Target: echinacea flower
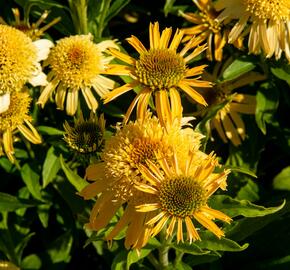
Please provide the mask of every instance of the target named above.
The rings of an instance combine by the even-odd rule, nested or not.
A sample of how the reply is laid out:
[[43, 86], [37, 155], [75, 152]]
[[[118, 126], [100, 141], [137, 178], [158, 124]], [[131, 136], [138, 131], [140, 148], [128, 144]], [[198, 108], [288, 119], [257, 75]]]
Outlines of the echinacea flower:
[[107, 48], [112, 47], [118, 50], [118, 47], [115, 42], [110, 40], [101, 42], [96, 45], [93, 41], [93, 36], [90, 34], [86, 35], [77, 35], [63, 38], [57, 42], [56, 46], [52, 48], [45, 64], [49, 66], [51, 70], [48, 74], [48, 85], [43, 89], [38, 101], [38, 103], [43, 107], [51, 95], [55, 92], [55, 99], [58, 109], [63, 110], [65, 99], [66, 101], [66, 111], [68, 115], [75, 115], [78, 105], [79, 97], [79, 91], [81, 91], [89, 109], [95, 111], [98, 106], [97, 100], [92, 91], [92, 88], [101, 97], [114, 87], [115, 82], [112, 80], [101, 75], [103, 73], [106, 66], [112, 59], [112, 57], [105, 56], [104, 52]]
[[[181, 16], [182, 16], [188, 21], [194, 24], [193, 26], [181, 29], [184, 31], [185, 36], [182, 41], [184, 42], [190, 40], [194, 35], [201, 39], [201, 42], [206, 41], [208, 45], [206, 52], [206, 56], [210, 61], [214, 60], [221, 61], [223, 56], [223, 49], [227, 41], [228, 32], [224, 28], [221, 22], [217, 20], [218, 13], [215, 9], [213, 5], [211, 0], [192, 0], [196, 5], [200, 11], [199, 13], [195, 13], [187, 12], [186, 13], [180, 12]], [[239, 48], [242, 46], [241, 37], [234, 45]]]
[[190, 67], [188, 66], [190, 61], [206, 49], [205, 45], [198, 46], [198, 40], [194, 39], [190, 41], [179, 51], [177, 50], [184, 35], [183, 31], [177, 29], [171, 41], [172, 28], [165, 28], [160, 35], [158, 22], [149, 25], [149, 32], [150, 48], [147, 50], [138, 38], [134, 36], [126, 39], [139, 54], [139, 58], [136, 59], [122, 52], [112, 49], [109, 50], [112, 55], [123, 62], [125, 64], [111, 64], [106, 71], [107, 74], [114, 75], [123, 75], [131, 77], [131, 81], [115, 89], [104, 96], [104, 103], [108, 103], [123, 94], [137, 87], [141, 88], [139, 92], [132, 102], [127, 111], [124, 121], [128, 121], [129, 117], [137, 104], [137, 118], [143, 119], [146, 113], [150, 97], [153, 96], [155, 100], [155, 105], [158, 116], [163, 126], [167, 122], [172, 123], [175, 118], [181, 118], [182, 114], [182, 105], [179, 90], [183, 91], [195, 101], [203, 105], [207, 105], [204, 99], [193, 87], [209, 87], [210, 83], [199, 80], [198, 76], [203, 72], [205, 65]]
[[136, 183], [136, 188], [145, 193], [152, 195], [151, 200], [143, 204], [136, 206], [136, 211], [145, 213], [154, 212], [154, 217], [147, 222], [146, 226], [152, 226], [151, 233], [152, 237], [158, 234], [164, 227], [167, 237], [172, 236], [176, 229], [177, 242], [184, 242], [183, 231], [185, 226], [187, 233], [187, 239], [191, 242], [200, 239], [197, 229], [192, 220], [194, 220], [220, 238], [224, 236], [224, 232], [212, 221], [216, 219], [229, 223], [232, 219], [220, 211], [211, 208], [208, 204], [208, 200], [217, 189], [225, 187], [225, 182], [230, 170], [225, 170], [219, 173], [213, 172], [218, 163], [214, 155], [211, 154], [200, 163], [196, 164], [196, 159], [193, 152], [189, 151], [187, 161], [185, 167], [179, 166], [179, 159], [174, 153], [170, 160], [164, 158], [162, 154], [156, 152], [156, 157], [158, 162], [158, 166], [147, 160], [146, 166], [140, 164], [140, 170], [147, 183]]
[[19, 91], [28, 81], [32, 86], [47, 85], [46, 76], [42, 71], [41, 66], [39, 62], [45, 59], [47, 56], [52, 43], [51, 41], [43, 39], [34, 42], [22, 32], [10, 26], [0, 24], [0, 42], [1, 46], [0, 53], [0, 64], [1, 68], [0, 73], [0, 113], [4, 112], [8, 109], [10, 102], [10, 93], [14, 91]]
[[99, 118], [91, 111], [89, 119], [84, 119], [82, 112], [79, 117], [74, 119], [74, 123], [72, 126], [65, 120], [64, 127], [65, 131], [64, 138], [69, 147], [79, 153], [83, 154], [94, 153], [99, 149], [102, 144], [104, 139], [103, 137], [105, 130], [105, 121], [103, 113]]
[[[25, 18], [25, 16], [23, 20], [20, 19], [20, 13], [18, 8], [13, 8], [12, 11], [14, 16], [14, 20], [10, 25], [19, 30], [23, 32], [29, 37], [33, 40], [37, 40], [41, 38], [46, 30], [47, 30], [54, 25], [60, 21], [60, 17], [54, 18], [52, 21], [41, 27], [40, 26], [46, 19], [48, 17], [49, 13], [48, 11], [44, 11], [42, 15], [40, 17], [35, 23], [31, 23], [29, 22], [29, 18]], [[5, 21], [1, 16], [0, 19], [0, 23], [7, 25]]]
[[86, 199], [91, 199], [99, 195], [93, 208], [90, 215], [90, 220], [87, 226], [93, 230], [98, 230], [107, 226], [107, 225], [119, 208], [126, 203], [127, 206], [123, 215], [113, 231], [109, 234], [107, 239], [110, 240], [122, 229], [129, 224], [128, 231], [128, 235], [125, 242], [126, 247], [141, 247], [146, 241], [144, 240], [148, 234], [148, 227], [145, 231], [141, 231], [145, 220], [151, 216], [135, 213], [134, 207], [139, 201], [146, 202], [146, 196], [139, 197], [140, 192], [134, 188], [134, 184], [143, 182], [144, 180], [139, 170], [141, 164], [145, 165], [148, 159], [153, 163], [157, 162], [154, 153], [156, 151], [163, 153], [164, 157], [170, 157], [175, 150], [180, 156], [182, 160], [185, 153], [190, 149], [195, 149], [195, 153], [201, 160], [204, 158], [197, 149], [202, 136], [191, 129], [183, 129], [179, 126], [174, 126], [171, 131], [166, 131], [160, 124], [157, 118], [147, 113], [143, 120], [140, 119], [122, 126], [118, 127], [116, 134], [106, 141], [102, 156], [103, 162], [90, 165], [86, 171], [86, 178], [94, 181], [82, 190], [79, 194]]
[[26, 91], [16, 91], [10, 93], [10, 103], [8, 109], [4, 112], [0, 113], [0, 155], [6, 154], [9, 159], [12, 163], [15, 161], [14, 154], [13, 140], [14, 134], [18, 131], [29, 141], [35, 144], [38, 144], [42, 142], [41, 138], [37, 131], [33, 126], [31, 122], [32, 118], [29, 114], [29, 107], [31, 102], [31, 98]]
[[265, 80], [266, 76], [256, 72], [252, 71], [242, 74], [242, 75], [230, 80], [223, 80], [222, 75], [224, 71], [232, 62], [232, 58], [228, 58], [224, 63], [218, 63], [215, 65], [212, 73], [205, 72], [203, 75], [204, 79], [210, 81], [215, 85], [211, 88], [207, 89], [201, 89], [209, 105], [204, 111], [203, 107], [198, 113], [204, 117], [206, 113], [212, 110], [216, 110], [217, 106], [221, 106], [216, 112], [215, 116], [210, 121], [209, 129], [215, 129], [224, 143], [230, 141], [236, 146], [240, 145], [246, 136], [246, 131], [245, 124], [240, 114], [255, 114], [256, 108], [256, 96], [244, 93], [238, 93], [237, 90], [238, 89], [251, 84], [255, 82]]
[[241, 36], [245, 36], [249, 33], [248, 43], [249, 53], [258, 54], [262, 52], [269, 58], [275, 55], [276, 60], [280, 58], [283, 50], [289, 62], [290, 60], [290, 0], [218, 0], [215, 4], [216, 9], [222, 12], [218, 17], [218, 21], [231, 20], [238, 20], [229, 34], [229, 43], [233, 43]]
[[9, 26], [0, 24], [0, 42], [1, 46], [0, 55], [0, 64], [1, 68], [0, 73], [0, 94], [9, 93], [23, 88], [24, 84], [28, 82], [34, 86], [43, 85], [47, 83], [45, 74], [43, 73], [39, 62], [47, 57], [51, 43], [49, 40], [43, 40], [33, 41], [21, 31]]

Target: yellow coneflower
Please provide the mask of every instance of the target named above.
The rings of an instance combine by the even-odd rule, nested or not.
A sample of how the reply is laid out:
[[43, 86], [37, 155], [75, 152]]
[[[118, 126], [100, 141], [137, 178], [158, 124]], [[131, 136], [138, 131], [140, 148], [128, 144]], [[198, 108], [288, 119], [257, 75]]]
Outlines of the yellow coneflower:
[[214, 218], [229, 223], [232, 219], [220, 211], [208, 207], [207, 202], [211, 195], [219, 188], [224, 188], [229, 169], [219, 173], [213, 173], [214, 169], [219, 164], [213, 154], [210, 155], [200, 163], [196, 164], [196, 160], [193, 152], [189, 152], [185, 168], [179, 165], [179, 158], [174, 154], [171, 160], [165, 159], [160, 153], [156, 153], [156, 157], [158, 161], [158, 166], [147, 160], [147, 166], [141, 165], [140, 170], [147, 183], [139, 183], [135, 185], [137, 189], [153, 196], [152, 200], [136, 207], [137, 211], [145, 213], [150, 212], [154, 212], [154, 217], [147, 222], [146, 226], [152, 226], [151, 235], [155, 236], [164, 228], [166, 228], [166, 237], [172, 236], [177, 226], [177, 242], [183, 242], [183, 225], [185, 225], [189, 242], [201, 239], [198, 232], [192, 221], [193, 219], [220, 238], [224, 235], [223, 231], [213, 222]]
[[[104, 96], [104, 103], [109, 102], [121, 95], [139, 86], [141, 89], [129, 107], [125, 116], [125, 122], [127, 121], [137, 103], [137, 118], [143, 119], [148, 106], [150, 97], [153, 95], [155, 99], [155, 105], [158, 116], [162, 124], [168, 122], [172, 123], [174, 118], [181, 118], [182, 114], [182, 107], [180, 95], [178, 91], [180, 89], [198, 103], [207, 105], [204, 99], [193, 87], [209, 87], [210, 83], [199, 80], [196, 76], [202, 73], [206, 65], [197, 66], [190, 68], [187, 66], [190, 61], [206, 49], [205, 45], [196, 47], [200, 41], [193, 39], [189, 42], [178, 52], [177, 51], [184, 34], [182, 30], [177, 30], [170, 43], [172, 28], [165, 28], [160, 35], [159, 28], [158, 22], [150, 24], [149, 31], [150, 48], [147, 50], [137, 37], [131, 36], [127, 40], [139, 54], [139, 58], [135, 59], [127, 54], [118, 51], [114, 49], [110, 49], [110, 53], [125, 64], [108, 65], [107, 74], [128, 76], [133, 80], [115, 89]], [[193, 51], [189, 53], [190, 49], [194, 49]]]
[[283, 50], [289, 62], [290, 60], [290, 4], [289, 0], [218, 0], [215, 5], [217, 10], [222, 11], [218, 17], [219, 21], [228, 20], [239, 20], [237, 22], [229, 34], [229, 43], [232, 43], [240, 37], [249, 34], [248, 45], [250, 53], [259, 54], [262, 50], [267, 58], [271, 57], [275, 54], [276, 59], [280, 59]]
[[[37, 40], [41, 38], [43, 36], [44, 32], [48, 30], [51, 27], [60, 21], [60, 17], [58, 17], [54, 19], [50, 22], [44, 26], [40, 27], [41, 24], [45, 21], [49, 14], [49, 12], [45, 11], [35, 23], [31, 23], [29, 22], [29, 18], [24, 18], [22, 21], [20, 18], [20, 13], [18, 8], [13, 8], [12, 11], [14, 16], [14, 20], [15, 21], [11, 22], [11, 27], [12, 26], [19, 30], [23, 32], [29, 37], [33, 40]], [[7, 25], [5, 21], [1, 16], [0, 19], [0, 23]]]
[[[172, 127], [172, 131], [166, 131], [160, 124], [157, 118], [147, 113], [143, 120], [139, 119], [134, 122], [130, 122], [126, 125], [118, 127], [116, 134], [111, 138], [106, 141], [102, 157], [103, 162], [91, 165], [86, 169], [86, 178], [95, 181], [86, 187], [80, 194], [85, 199], [90, 199], [99, 196], [90, 214], [90, 220], [87, 226], [93, 230], [98, 230], [106, 226], [119, 208], [126, 203], [128, 204], [124, 214], [133, 222], [128, 229], [128, 233], [126, 243], [126, 247], [132, 246], [141, 247], [145, 240], [148, 230], [144, 231], [138, 231], [142, 226], [144, 219], [149, 217], [146, 215], [141, 215], [133, 211], [137, 201], [145, 200], [145, 197], [139, 197], [140, 192], [134, 188], [134, 184], [143, 182], [144, 180], [139, 170], [141, 164], [145, 165], [148, 159], [153, 163], [157, 162], [153, 151], [159, 151], [165, 157], [170, 157], [175, 150], [182, 158], [189, 149], [195, 149], [196, 155], [203, 159], [204, 157], [197, 150], [201, 136], [191, 129], [181, 129], [181, 126]], [[126, 219], [122, 217], [117, 226], [112, 233], [107, 236], [110, 241], [123, 227], [127, 226]], [[132, 236], [132, 230], [135, 230], [136, 237]]]
[[214, 83], [213, 88], [206, 89], [202, 89], [205, 97], [209, 105], [205, 110], [201, 110], [200, 113], [203, 116], [215, 107], [224, 104], [221, 108], [217, 110], [216, 114], [210, 121], [210, 128], [216, 130], [224, 143], [230, 141], [236, 146], [240, 145], [246, 136], [246, 131], [244, 122], [240, 114], [255, 114], [256, 106], [256, 97], [252, 95], [241, 93], [237, 93], [236, 89], [243, 87], [252, 83], [266, 79], [266, 76], [253, 71], [248, 72], [231, 80], [222, 81], [222, 74], [232, 61], [232, 58], [228, 58], [224, 64], [219, 63], [215, 65], [212, 73], [205, 72], [203, 76], [205, 79]]
[[105, 130], [105, 121], [103, 113], [99, 118], [91, 111], [89, 119], [84, 120], [82, 112], [79, 117], [74, 119], [74, 125], [72, 126], [65, 120], [64, 126], [65, 132], [64, 139], [70, 148], [80, 153], [84, 154], [93, 153], [100, 149], [104, 139], [103, 137]]
[[17, 91], [23, 87], [25, 83], [30, 82], [33, 86], [44, 85], [47, 83], [45, 74], [42, 71], [39, 62], [47, 57], [51, 42], [47, 40], [39, 40], [34, 42], [22, 32], [10, 26], [0, 24], [0, 41], [1, 45], [0, 58], [0, 64], [1, 68], [0, 73], [0, 94], [8, 93], [13, 91]]
[[20, 131], [20, 132], [26, 139], [35, 144], [41, 143], [41, 138], [37, 131], [33, 126], [31, 122], [33, 120], [29, 114], [29, 106], [31, 102], [31, 98], [27, 92], [18, 91], [16, 92], [11, 92], [10, 97], [10, 101], [9, 108], [4, 112], [0, 114], [0, 155], [6, 154], [10, 161], [14, 162], [13, 136], [16, 131]]
[[[211, 0], [193, 0], [193, 1], [199, 9], [201, 11], [198, 13], [186, 13], [180, 12], [181, 15], [188, 21], [196, 25], [195, 26], [184, 28], [183, 29], [185, 36], [182, 41], [184, 42], [190, 40], [193, 36], [197, 36], [200, 38], [201, 42], [206, 41], [208, 45], [206, 53], [207, 58], [211, 61], [214, 60], [221, 61], [223, 54], [223, 49], [227, 41], [227, 37], [228, 33], [223, 27], [222, 23], [216, 19], [219, 13], [215, 9]], [[234, 45], [240, 49], [242, 45], [241, 39], [237, 39], [239, 40]]]
[[92, 35], [79, 35], [62, 38], [62, 39], [58, 41], [56, 46], [52, 48], [45, 64], [49, 66], [51, 70], [48, 74], [48, 78], [49, 84], [43, 89], [38, 101], [38, 103], [43, 107], [55, 90], [55, 99], [58, 109], [63, 110], [65, 99], [66, 101], [66, 111], [68, 115], [74, 115], [77, 111], [79, 90], [81, 91], [87, 104], [88, 108], [94, 111], [98, 108], [98, 103], [91, 89], [92, 88], [101, 97], [114, 87], [115, 82], [112, 80], [101, 75], [103, 73], [106, 66], [112, 59], [112, 57], [106, 57], [103, 53], [108, 47], [118, 48], [114, 41], [104, 41], [97, 44], [94, 44]]

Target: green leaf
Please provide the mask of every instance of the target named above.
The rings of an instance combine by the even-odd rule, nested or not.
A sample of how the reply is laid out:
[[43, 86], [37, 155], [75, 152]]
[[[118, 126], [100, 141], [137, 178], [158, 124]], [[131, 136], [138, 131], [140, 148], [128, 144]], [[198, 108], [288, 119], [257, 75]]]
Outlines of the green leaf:
[[40, 221], [43, 227], [46, 228], [48, 227], [49, 214], [49, 210], [51, 206], [50, 204], [42, 204], [44, 205], [39, 205], [37, 209], [37, 213]]
[[73, 242], [73, 237], [72, 233], [69, 229], [67, 232], [63, 234], [50, 244], [50, 246], [48, 249], [48, 253], [53, 263], [68, 262], [70, 259], [70, 254]]
[[114, 16], [118, 15], [121, 10], [127, 5], [129, 4], [130, 0], [116, 0], [112, 2], [112, 4], [109, 9], [108, 12], [105, 22], [108, 23]]
[[177, 263], [174, 267], [175, 270], [192, 270], [192, 267], [189, 265], [183, 262], [178, 262], [180, 263]]
[[71, 184], [75, 187], [77, 191], [81, 191], [88, 183], [82, 178], [70, 169], [67, 165], [63, 159], [62, 155], [60, 155], [60, 160], [61, 166], [67, 178]]
[[115, 256], [111, 266], [111, 270], [122, 270], [126, 269], [127, 253], [127, 251], [123, 250], [120, 252]]
[[130, 250], [127, 256], [127, 262], [126, 269], [129, 270], [129, 269], [132, 264], [137, 262], [151, 253], [152, 250], [145, 247], [146, 248], [142, 248], [138, 254], [136, 250]]
[[15, 211], [16, 209], [32, 207], [36, 206], [36, 204], [23, 202], [23, 201], [9, 194], [0, 192], [0, 213], [1, 211], [6, 212]]
[[278, 190], [285, 190], [290, 191], [290, 166], [289, 166], [285, 168], [277, 175], [276, 175], [273, 181], [273, 187]]
[[52, 182], [60, 168], [61, 168], [61, 166], [58, 155], [56, 155], [55, 150], [56, 149], [52, 146], [51, 146], [47, 153], [43, 166], [42, 174], [43, 180], [43, 188], [45, 188], [48, 184]]
[[24, 270], [36, 270], [41, 269], [42, 265], [41, 259], [35, 254], [30, 254], [23, 259], [21, 263], [21, 269]]
[[250, 61], [248, 57], [242, 57], [240, 58], [235, 60], [227, 67], [223, 73], [222, 77], [223, 81], [232, 80], [254, 69], [255, 68], [255, 64], [251, 61]]
[[213, 207], [215, 209], [217, 209], [224, 213], [225, 213], [231, 217], [241, 216], [248, 217], [261, 217], [267, 215], [272, 214], [280, 210], [284, 207], [285, 203], [285, 199], [282, 204], [276, 207], [269, 207], [267, 208], [263, 206], [256, 205], [246, 200], [237, 200], [225, 195], [214, 195], [216, 196], [212, 196], [209, 202]]
[[60, 136], [64, 134], [64, 131], [57, 129], [53, 127], [45, 126], [38, 126], [37, 128], [40, 133], [51, 136]]
[[39, 183], [39, 179], [40, 179], [39, 175], [28, 165], [30, 164], [25, 164], [21, 169], [21, 176], [27, 187], [29, 191], [32, 195], [35, 198], [41, 201], [43, 200], [41, 194], [41, 187]]
[[236, 198], [239, 200], [247, 200], [251, 202], [259, 200], [259, 194], [258, 196], [259, 189], [258, 185], [253, 181], [251, 179], [247, 179], [247, 183], [238, 191], [237, 196]]
[[203, 250], [197, 245], [196, 244], [197, 242], [193, 243], [190, 243], [192, 244], [186, 243], [175, 243], [171, 245], [174, 249], [181, 251], [181, 252], [190, 254], [195, 255], [204, 255], [210, 253], [210, 251]]
[[255, 178], [257, 178], [256, 174], [253, 172], [245, 168], [242, 168], [229, 165], [225, 165], [224, 168], [229, 169], [234, 172], [237, 172], [245, 174], [251, 176]]
[[286, 65], [286, 66], [280, 68], [280, 67], [275, 68], [271, 68], [271, 72], [278, 78], [285, 81], [290, 85], [290, 65]]
[[272, 123], [275, 121], [274, 116], [279, 104], [279, 93], [278, 89], [274, 88], [273, 88], [268, 85], [268, 89], [266, 83], [262, 88], [258, 90], [256, 98], [257, 103], [256, 108], [256, 112], [255, 119], [256, 117], [256, 122], [263, 134], [266, 134], [266, 123]]
[[172, 9], [174, 4], [176, 0], [166, 0], [163, 10], [166, 18], [168, 16], [168, 12], [169, 14], [171, 10]]
[[206, 249], [212, 251], [229, 251], [233, 252], [242, 251], [246, 249], [249, 245], [245, 244], [241, 246], [236, 242], [227, 238], [223, 237], [219, 239], [214, 235], [210, 232], [206, 231], [208, 232], [200, 232], [201, 241], [196, 241], [195, 243], [198, 247], [202, 249]]

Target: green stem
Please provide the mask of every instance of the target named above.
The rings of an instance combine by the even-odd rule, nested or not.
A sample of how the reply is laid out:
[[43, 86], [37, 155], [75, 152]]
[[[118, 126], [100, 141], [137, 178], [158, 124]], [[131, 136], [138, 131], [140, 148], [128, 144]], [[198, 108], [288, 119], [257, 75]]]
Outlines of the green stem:
[[102, 37], [102, 33], [105, 27], [105, 25], [104, 25], [106, 17], [108, 13], [109, 7], [110, 9], [110, 4], [111, 0], [103, 0], [101, 5], [99, 21], [98, 22], [98, 27], [97, 31], [96, 36], [97, 39]]
[[177, 250], [176, 251], [176, 257], [174, 261], [174, 266], [178, 266], [176, 265], [182, 261], [182, 256], [183, 258], [184, 253]]
[[152, 253], [150, 253], [147, 257], [150, 262], [154, 267], [156, 270], [159, 270], [160, 269], [160, 265], [158, 261]]
[[88, 22], [87, 15], [87, 4], [88, 6], [87, 0], [68, 0], [72, 18], [75, 28], [77, 34], [86, 34], [88, 33], [88, 29], [87, 20]]
[[158, 250], [159, 252], [159, 261], [161, 268], [159, 269], [167, 269], [168, 265], [169, 267], [169, 262], [168, 253], [170, 248], [169, 244], [171, 243], [172, 237], [168, 238], [166, 238], [166, 232], [164, 227], [163, 229], [160, 233], [160, 240], [162, 245], [161, 246]]

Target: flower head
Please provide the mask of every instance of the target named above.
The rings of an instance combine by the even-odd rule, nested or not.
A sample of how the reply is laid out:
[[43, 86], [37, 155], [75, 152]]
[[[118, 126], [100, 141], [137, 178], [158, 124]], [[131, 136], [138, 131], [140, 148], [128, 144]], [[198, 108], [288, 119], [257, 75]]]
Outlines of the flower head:
[[94, 153], [98, 150], [99, 151], [104, 139], [103, 137], [105, 130], [105, 122], [103, 114], [98, 118], [95, 114], [91, 112], [89, 119], [85, 120], [82, 113], [79, 118], [74, 118], [74, 125], [70, 127], [69, 122], [65, 121], [64, 126], [65, 131], [64, 138], [69, 147], [79, 153], [83, 154]]
[[218, 20], [223, 21], [238, 20], [229, 34], [229, 43], [235, 42], [239, 37], [247, 35], [249, 32], [248, 44], [250, 54], [251, 53], [258, 54], [262, 51], [266, 56], [268, 58], [275, 55], [276, 59], [280, 58], [283, 50], [289, 62], [290, 60], [290, 2], [286, 0], [218, 0], [215, 5], [217, 10], [222, 11], [218, 17]]
[[56, 46], [52, 48], [47, 60], [46, 63], [51, 69], [48, 75], [49, 84], [44, 88], [39, 98], [38, 103], [43, 107], [52, 93], [56, 90], [55, 99], [58, 109], [64, 110], [64, 103], [66, 98], [66, 111], [68, 115], [74, 115], [77, 109], [79, 91], [81, 91], [89, 108], [94, 111], [97, 109], [98, 105], [96, 98], [91, 90], [92, 87], [98, 95], [102, 96], [114, 87], [115, 82], [101, 75], [104, 71], [105, 67], [112, 59], [112, 57], [107, 57], [102, 53], [109, 47], [113, 47], [117, 50], [117, 45], [112, 41], [105, 41], [95, 44], [92, 40], [92, 34], [87, 35], [79, 35], [66, 37], [58, 41]]
[[193, 39], [189, 42], [178, 52], [177, 50], [184, 35], [183, 31], [177, 30], [170, 43], [172, 28], [165, 28], [160, 35], [159, 24], [157, 23], [150, 24], [149, 31], [150, 48], [147, 50], [137, 37], [131, 36], [127, 40], [139, 54], [139, 58], [136, 59], [126, 54], [110, 48], [110, 53], [126, 64], [118, 64], [110, 65], [105, 73], [115, 75], [122, 75], [129, 76], [132, 80], [124, 85], [115, 89], [104, 96], [104, 103], [109, 102], [135, 87], [141, 87], [141, 89], [129, 107], [125, 116], [125, 122], [127, 121], [137, 103], [137, 118], [143, 119], [146, 113], [151, 95], [155, 98], [155, 105], [158, 116], [163, 126], [167, 122], [172, 123], [175, 118], [181, 118], [182, 114], [182, 108], [180, 95], [178, 91], [180, 89], [197, 102], [201, 104], [206, 105], [204, 98], [198, 92], [194, 90], [194, 87], [208, 87], [211, 85], [207, 82], [201, 81], [196, 76], [202, 74], [205, 65], [189, 68], [187, 63], [206, 49], [205, 45], [196, 47], [200, 41]]
[[231, 219], [221, 212], [213, 209], [208, 206], [207, 202], [211, 195], [219, 188], [225, 188], [225, 184], [226, 178], [229, 172], [228, 170], [218, 173], [213, 172], [218, 163], [215, 157], [211, 154], [200, 163], [196, 163], [196, 158], [194, 152], [190, 151], [188, 154], [187, 162], [185, 167], [179, 166], [179, 159], [175, 154], [169, 159], [165, 159], [160, 153], [156, 153], [159, 167], [149, 161], [147, 166], [140, 166], [140, 170], [147, 183], [142, 183], [136, 184], [136, 188], [148, 194], [152, 195], [151, 201], [148, 201], [144, 204], [136, 206], [137, 211], [145, 213], [150, 212], [154, 212], [154, 217], [147, 222], [147, 225], [152, 226], [151, 235], [155, 237], [165, 226], [167, 237], [172, 235], [177, 225], [177, 242], [183, 241], [183, 225], [184, 223], [187, 231], [187, 237], [190, 242], [200, 239], [200, 237], [195, 226], [192, 221], [193, 218], [199, 223], [218, 237], [224, 236], [223, 232], [212, 220], [217, 219], [230, 223]]
[[213, 82], [214, 86], [208, 89], [202, 89], [205, 97], [209, 105], [206, 109], [200, 111], [201, 116], [205, 116], [206, 113], [211, 112], [211, 110], [217, 110], [215, 116], [210, 121], [210, 128], [216, 130], [224, 143], [230, 141], [236, 146], [240, 145], [246, 136], [246, 131], [245, 124], [240, 114], [255, 114], [256, 106], [256, 97], [252, 95], [237, 92], [237, 89], [258, 81], [264, 80], [266, 76], [253, 71], [248, 72], [231, 80], [223, 80], [222, 75], [225, 70], [232, 62], [232, 58], [228, 58], [223, 64], [220, 63], [216, 64], [212, 73], [205, 72], [203, 75], [204, 79]]
[[41, 137], [31, 123], [32, 119], [29, 113], [29, 107], [31, 99], [28, 93], [23, 91], [13, 92], [10, 95], [10, 101], [9, 108], [4, 112], [0, 114], [0, 155], [6, 154], [10, 161], [14, 162], [13, 136], [16, 131], [20, 131], [20, 132], [26, 139], [35, 144], [41, 143]]
[[[46, 30], [48, 29], [60, 21], [60, 17], [58, 17], [54, 19], [50, 22], [44, 26], [40, 27], [41, 24], [45, 21], [49, 14], [49, 12], [48, 11], [44, 11], [44, 12], [36, 22], [31, 24], [29, 21], [29, 18], [24, 18], [22, 21], [20, 18], [20, 13], [18, 8], [13, 8], [12, 11], [14, 16], [14, 20], [15, 21], [11, 22], [11, 26], [23, 32], [29, 37], [33, 40], [37, 40], [41, 38]], [[3, 19], [4, 18], [0, 17], [0, 23], [7, 24]]]
[[[107, 240], [112, 240], [119, 231], [129, 224], [126, 247], [136, 246], [141, 247], [148, 235], [148, 228], [143, 226], [144, 222], [150, 215], [141, 214], [135, 213], [135, 205], [141, 202], [145, 202], [147, 197], [140, 193], [134, 186], [137, 183], [146, 183], [139, 169], [142, 164], [144, 167], [149, 159], [153, 164], [157, 163], [155, 155], [155, 151], [162, 153], [164, 157], [170, 157], [175, 150], [180, 156], [181, 162], [185, 167], [186, 160], [183, 160], [184, 154], [191, 149], [196, 149], [195, 153], [202, 161], [203, 157], [196, 148], [199, 148], [199, 142], [202, 136], [190, 129], [182, 129], [177, 125], [172, 127], [170, 131], [161, 126], [157, 118], [147, 113], [144, 119], [129, 123], [123, 126], [119, 126], [115, 135], [106, 141], [102, 157], [103, 162], [89, 166], [86, 171], [86, 178], [95, 181], [86, 187], [79, 194], [88, 200], [100, 194], [91, 212], [88, 227], [94, 230], [98, 230], [106, 226], [119, 208], [126, 203], [127, 205], [125, 212], [113, 231], [108, 236]], [[135, 237], [131, 234], [135, 233]]]
[[0, 42], [1, 46], [0, 55], [0, 64], [1, 68], [0, 73], [0, 94], [9, 93], [13, 91], [19, 91], [23, 87], [25, 83], [30, 82], [33, 86], [46, 84], [46, 78], [41, 69], [39, 62], [45, 58], [48, 50], [43, 49], [43, 45], [49, 45], [42, 42], [35, 43], [22, 32], [10, 26], [0, 24]]

